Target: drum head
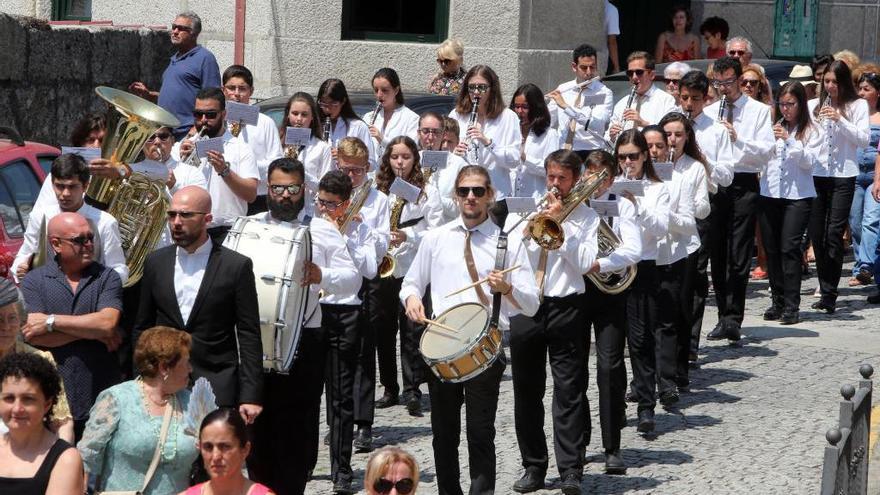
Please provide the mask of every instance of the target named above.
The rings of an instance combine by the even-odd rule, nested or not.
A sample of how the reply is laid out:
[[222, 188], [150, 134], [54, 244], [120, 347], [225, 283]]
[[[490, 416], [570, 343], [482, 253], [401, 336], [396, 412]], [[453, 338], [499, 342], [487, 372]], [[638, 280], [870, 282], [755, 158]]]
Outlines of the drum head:
[[282, 291], [287, 300], [279, 303], [279, 317], [285, 324], [285, 330], [282, 334], [281, 350], [286, 350], [282, 358], [282, 371], [288, 371], [292, 365], [298, 348], [301, 329], [307, 316], [305, 312], [309, 295], [309, 286], [302, 287], [299, 281], [303, 280], [306, 261], [311, 261], [312, 257], [310, 231], [304, 227], [300, 227], [295, 231], [292, 251], [287, 259], [286, 278], [290, 279], [289, 285]]
[[459, 355], [480, 337], [488, 325], [490, 315], [485, 307], [476, 303], [464, 303], [451, 308], [434, 319], [445, 326], [457, 329], [455, 333], [428, 323], [420, 343], [420, 351], [426, 359], [438, 360]]

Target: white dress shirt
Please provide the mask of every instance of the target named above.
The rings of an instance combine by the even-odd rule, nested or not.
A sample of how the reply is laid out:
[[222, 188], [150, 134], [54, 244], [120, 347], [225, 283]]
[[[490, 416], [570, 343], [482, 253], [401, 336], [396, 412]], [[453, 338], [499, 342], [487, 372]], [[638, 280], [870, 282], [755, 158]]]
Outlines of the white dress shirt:
[[820, 153], [815, 158], [813, 175], [820, 177], [835, 177], [839, 178], [854, 177], [860, 174], [857, 159], [857, 150], [868, 146], [870, 131], [869, 111], [866, 100], [859, 98], [847, 104], [838, 122], [827, 124], [830, 128], [830, 138], [825, 123], [819, 122], [813, 114], [814, 109], [819, 103], [818, 98], [808, 101], [808, 107], [814, 127], [818, 127], [825, 133], [823, 147]]
[[342, 139], [346, 137], [354, 137], [359, 139], [367, 146], [369, 161], [372, 169], [377, 169], [377, 165], [381, 159], [375, 147], [375, 141], [369, 133], [369, 129], [366, 123], [360, 119], [351, 119], [347, 120], [341, 117], [336, 120], [335, 126], [331, 125], [331, 133], [329, 141], [330, 148], [335, 148]]
[[325, 174], [334, 169], [330, 145], [325, 141], [312, 136], [308, 144], [297, 149], [297, 158], [304, 166], [308, 190], [313, 194], [317, 193], [317, 185]]
[[[95, 236], [93, 256], [94, 260], [116, 271], [124, 285], [127, 281], [129, 273], [121, 243], [117, 220], [108, 213], [84, 203], [76, 213], [83, 216], [89, 223]], [[48, 231], [48, 224], [51, 219], [61, 213], [56, 199], [53, 203], [47, 203], [31, 211], [21, 247], [16, 255], [11, 267], [11, 271], [16, 282], [20, 282], [16, 274], [18, 266], [29, 261], [30, 256], [36, 253], [39, 245], [39, 234], [43, 220], [45, 217]], [[52, 248], [47, 239], [47, 257], [51, 259], [54, 255]]]
[[[418, 135], [419, 115], [414, 112], [404, 105], [400, 105], [395, 108], [390, 119], [386, 122], [384, 118], [384, 109], [380, 109], [373, 126], [378, 128], [384, 137], [381, 143], [374, 139], [372, 140], [376, 148], [376, 155], [379, 160], [384, 153], [386, 148], [393, 139], [401, 135], [409, 137], [418, 144]], [[367, 123], [371, 122], [374, 112], [373, 110], [363, 116], [363, 121]]]
[[[437, 227], [443, 223], [442, 214], [442, 208], [439, 198], [439, 194], [434, 186], [428, 184], [424, 189], [424, 193], [416, 204], [405, 202], [400, 219], [400, 225], [415, 219], [420, 219], [416, 224], [398, 229], [406, 235], [406, 239], [398, 246], [391, 249], [392, 253], [396, 258], [397, 263], [393, 274], [394, 278], [402, 278], [406, 273], [419, 248], [423, 236], [428, 230]], [[390, 217], [390, 210], [398, 199], [396, 195], [390, 193], [388, 197], [389, 205], [389, 219]]]
[[174, 270], [174, 285], [175, 293], [183, 322], [187, 323], [202, 282], [213, 244], [209, 236], [206, 241], [193, 252], [189, 253], [183, 247], [177, 246]]
[[446, 166], [443, 168], [434, 172], [431, 176], [429, 183], [437, 189], [442, 209], [442, 224], [454, 219], [459, 215], [459, 209], [454, 199], [455, 191], [455, 183], [459, 170], [468, 164], [462, 157], [449, 152]]
[[267, 195], [267, 175], [269, 164], [276, 159], [282, 157], [282, 149], [278, 129], [275, 125], [273, 119], [264, 114], [259, 113], [257, 125], [243, 125], [238, 138], [251, 147], [259, 173], [259, 180], [257, 190], [257, 195]]
[[[379, 241], [373, 230], [366, 224], [352, 220], [348, 225], [344, 238], [347, 250], [360, 277], [370, 279], [376, 278], [378, 263], [376, 246]], [[320, 302], [324, 304], [345, 305], [359, 305], [363, 302], [358, 296], [362, 284], [358, 284], [357, 290], [346, 292], [335, 289], [325, 293]]]
[[[321, 218], [310, 218], [309, 228], [312, 244], [312, 262], [320, 268], [322, 276], [321, 282], [310, 286], [303, 327], [308, 328], [319, 328], [321, 324], [321, 313], [319, 303], [319, 293], [322, 289], [328, 294], [332, 292], [343, 294], [356, 293], [362, 283], [362, 279], [356, 268], [350, 256], [343, 236], [332, 224]], [[265, 223], [276, 224], [282, 222], [272, 217], [268, 211], [249, 217]], [[292, 222], [295, 226], [301, 224], [306, 218], [306, 213], [301, 211], [296, 221]]]
[[[390, 219], [390, 204], [388, 196], [374, 187], [373, 186], [365, 202], [360, 211], [363, 223], [369, 226], [373, 231], [377, 238], [376, 249], [376, 254], [377, 260], [381, 260], [388, 248], [390, 240], [390, 229], [389, 225]], [[352, 195], [356, 194], [359, 189], [353, 189]]]
[[[594, 210], [580, 203], [562, 224], [565, 240], [559, 249], [547, 251], [547, 257], [542, 295], [546, 297], [564, 297], [573, 294], [581, 294], [585, 292], [584, 275], [591, 267], [597, 256], [598, 247], [596, 238], [599, 221], [599, 217]], [[533, 272], [537, 273], [542, 249], [537, 243], [530, 239], [522, 239]], [[519, 215], [511, 215], [504, 230], [510, 229], [519, 219]], [[516, 228], [522, 230], [521, 226]]]
[[674, 164], [672, 180], [665, 183], [669, 196], [669, 221], [667, 235], [659, 240], [657, 263], [661, 265], [668, 265], [685, 258], [690, 254], [698, 250], [700, 246], [700, 239], [696, 224], [696, 212], [700, 211], [704, 219], [709, 212], [708, 192], [706, 186], [706, 177], [703, 165], [687, 155], [682, 155]]
[[520, 197], [531, 197], [539, 201], [546, 195], [546, 171], [544, 167], [544, 162], [547, 156], [554, 151], [560, 149], [559, 138], [556, 130], [550, 127], [541, 136], [537, 136], [533, 131], [529, 132], [525, 144], [525, 160], [521, 160], [517, 168], [511, 171], [511, 179], [513, 186], [513, 196]]
[[[775, 151], [775, 140], [772, 129], [771, 110], [769, 106], [742, 94], [736, 101], [727, 101], [727, 109], [725, 113], [725, 120], [727, 112], [732, 112], [733, 118], [733, 125], [737, 135], [736, 141], [732, 142], [732, 153], [735, 173], [756, 173], [762, 170]], [[703, 113], [710, 116], [718, 114], [719, 101], [703, 109]]]
[[816, 193], [813, 177], [814, 165], [818, 159], [818, 154], [827, 149], [824, 144], [825, 135], [820, 126], [814, 124], [807, 130], [803, 141], [796, 139], [797, 127], [790, 129], [788, 140], [776, 139], [776, 152], [768, 163], [760, 178], [760, 194], [766, 197], [787, 199], [794, 200], [815, 197]]
[[668, 234], [670, 221], [670, 196], [666, 184], [662, 182], [656, 182], [645, 180], [644, 196], [636, 198], [636, 220], [641, 230], [642, 260], [655, 260], [660, 264], [658, 259], [659, 253], [658, 247], [662, 239]]
[[[632, 102], [631, 107], [637, 110], [641, 118], [651, 124], [657, 124], [668, 113], [674, 110], [676, 105], [674, 97], [652, 85], [644, 95], [640, 95], [636, 94]], [[621, 126], [626, 127], [626, 122], [622, 116], [627, 108], [627, 102], [629, 98], [629, 92], [627, 95], [620, 99], [614, 106], [610, 123], [619, 122]], [[605, 133], [605, 139], [611, 141], [610, 136], [610, 124], [609, 129]]]
[[[422, 244], [402, 283], [399, 300], [405, 305], [408, 297], [413, 296], [421, 299], [427, 286], [431, 285], [431, 297], [434, 314], [438, 316], [453, 306], [463, 303], [480, 303], [476, 290], [468, 290], [450, 297], [445, 297], [450, 293], [472, 283], [464, 258], [465, 240], [467, 229], [460, 218], [425, 233]], [[509, 317], [519, 314], [533, 316], [537, 311], [540, 303], [535, 278], [518, 232], [510, 232], [505, 267], [520, 265], [520, 268], [507, 274], [506, 278], [513, 287], [511, 295], [519, 307], [515, 307], [506, 297], [502, 297], [499, 330], [509, 329]], [[488, 219], [473, 229], [471, 237], [471, 247], [478, 278], [486, 277], [494, 268], [500, 229]], [[483, 292], [491, 300], [493, 296], [487, 284], [482, 284]]]
[[726, 128], [710, 117], [704, 111], [692, 119], [697, 143], [707, 161], [710, 172], [708, 190], [712, 193], [717, 192], [718, 186], [727, 187], [732, 183], [734, 170], [733, 152], [729, 133]]
[[[636, 212], [633, 203], [624, 197], [615, 195], [614, 199], [617, 203], [618, 209], [618, 216], [605, 218], [605, 220], [621, 241], [620, 245], [609, 254], [598, 259], [600, 273], [610, 273], [617, 272], [637, 263], [641, 260], [642, 246], [641, 230], [635, 216]], [[611, 200], [611, 195], [606, 192], [596, 198], [600, 200]]]
[[557, 87], [566, 103], [567, 107], [562, 110], [552, 98], [548, 104], [552, 125], [558, 129], [558, 138], [557, 149], [562, 148], [568, 138], [570, 122], [573, 118], [576, 122], [575, 134], [572, 144], [572, 150], [586, 150], [603, 149], [605, 145], [603, 135], [608, 126], [612, 111], [613, 101], [613, 92], [598, 80], [592, 82], [582, 91], [582, 98], [600, 96], [603, 100], [602, 104], [574, 106], [580, 92], [576, 79], [562, 84]]
[[[499, 194], [495, 197], [501, 198], [512, 195], [512, 185], [510, 179], [510, 171], [519, 166], [521, 135], [519, 124], [519, 119], [512, 110], [506, 108], [496, 117], [482, 122], [478, 121], [482, 126], [482, 133], [492, 142], [488, 147], [478, 143], [480, 151], [480, 162], [471, 164], [482, 166], [488, 170], [493, 186]], [[448, 115], [459, 123], [460, 131], [460, 141], [465, 142], [470, 118], [469, 113], [461, 114], [454, 109]], [[467, 155], [464, 159], [470, 159]]]

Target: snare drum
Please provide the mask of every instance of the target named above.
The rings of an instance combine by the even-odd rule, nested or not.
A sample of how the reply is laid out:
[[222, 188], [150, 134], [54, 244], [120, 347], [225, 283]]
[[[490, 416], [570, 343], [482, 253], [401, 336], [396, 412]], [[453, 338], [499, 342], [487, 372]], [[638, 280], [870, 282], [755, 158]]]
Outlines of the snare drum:
[[498, 328], [489, 324], [490, 316], [486, 307], [476, 303], [464, 303], [452, 307], [437, 317], [434, 321], [458, 330], [454, 332], [428, 324], [421, 338], [420, 349], [423, 358], [433, 372], [441, 381], [453, 383], [463, 382], [480, 374], [492, 365], [502, 351], [502, 335]]
[[311, 240], [307, 226], [295, 226], [291, 224], [268, 224], [252, 218], [240, 217], [235, 222], [224, 241], [223, 245], [252, 259], [259, 307], [264, 370], [288, 374], [297, 352], [309, 292], [307, 287], [301, 287], [305, 261], [311, 261]]

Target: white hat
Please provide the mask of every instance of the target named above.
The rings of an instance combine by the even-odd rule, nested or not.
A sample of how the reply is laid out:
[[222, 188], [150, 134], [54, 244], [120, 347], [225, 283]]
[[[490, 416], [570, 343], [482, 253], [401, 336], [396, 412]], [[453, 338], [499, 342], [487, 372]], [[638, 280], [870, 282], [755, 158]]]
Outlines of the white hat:
[[[811, 68], [806, 65], [795, 65], [792, 69], [789, 75], [790, 80], [801, 82], [805, 86], [811, 84], [819, 84], [813, 78], [813, 73]], [[789, 80], [780, 81], [780, 86], [783, 86], [789, 82]]]

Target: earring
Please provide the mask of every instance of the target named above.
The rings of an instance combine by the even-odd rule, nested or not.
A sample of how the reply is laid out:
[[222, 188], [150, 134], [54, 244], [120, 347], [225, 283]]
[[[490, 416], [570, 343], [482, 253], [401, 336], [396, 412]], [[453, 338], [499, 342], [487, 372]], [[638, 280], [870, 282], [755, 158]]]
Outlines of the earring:
[[163, 382], [167, 382], [167, 380], [169, 376], [167, 373], [164, 373], [162, 379], [163, 377]]

